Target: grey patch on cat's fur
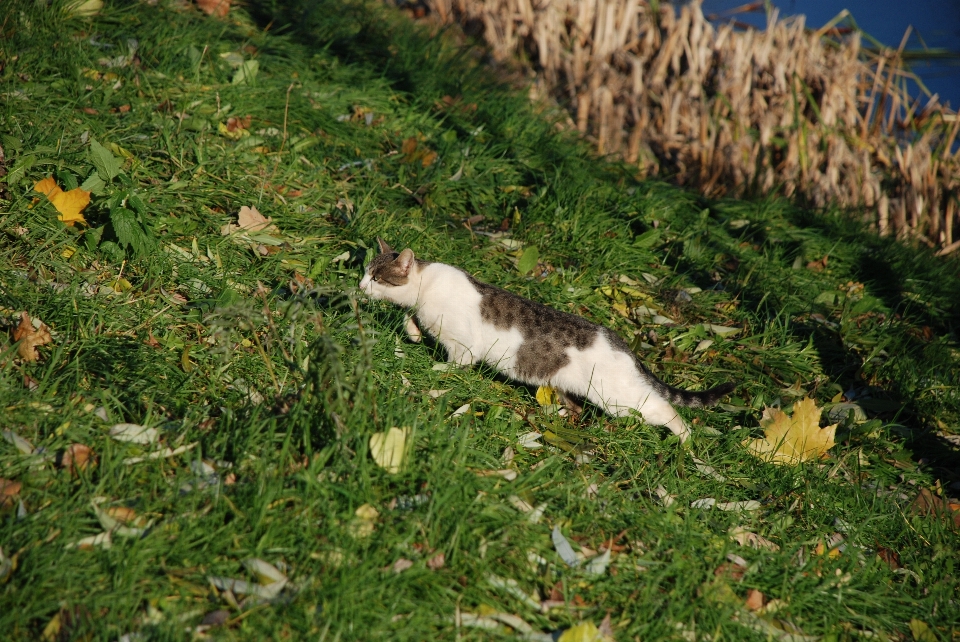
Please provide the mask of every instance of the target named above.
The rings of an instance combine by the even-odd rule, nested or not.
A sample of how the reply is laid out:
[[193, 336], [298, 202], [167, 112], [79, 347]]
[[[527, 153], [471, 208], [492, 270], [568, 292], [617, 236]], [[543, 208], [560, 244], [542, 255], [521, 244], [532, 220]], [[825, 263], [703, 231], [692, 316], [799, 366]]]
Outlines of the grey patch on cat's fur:
[[601, 328], [580, 317], [551, 308], [496, 287], [481, 282], [467, 275], [471, 283], [481, 295], [480, 312], [481, 318], [501, 330], [518, 329], [525, 340], [516, 354], [516, 368], [518, 376], [533, 380], [547, 380], [571, 361], [565, 351], [571, 346], [583, 351], [593, 344]]
[[467, 274], [467, 278], [481, 296], [480, 310], [481, 318], [501, 330], [517, 329], [525, 339], [516, 356], [517, 375], [525, 379], [546, 381], [571, 361], [565, 351], [571, 346], [581, 351], [590, 347], [602, 332], [612, 348], [632, 357], [640, 374], [666, 399], [672, 403], [690, 407], [712, 406], [736, 387], [731, 382], [705, 391], [687, 391], [672, 387], [661, 381], [645, 367], [621, 337], [608, 328], [594, 324], [584, 318], [554, 309], [482, 282]]

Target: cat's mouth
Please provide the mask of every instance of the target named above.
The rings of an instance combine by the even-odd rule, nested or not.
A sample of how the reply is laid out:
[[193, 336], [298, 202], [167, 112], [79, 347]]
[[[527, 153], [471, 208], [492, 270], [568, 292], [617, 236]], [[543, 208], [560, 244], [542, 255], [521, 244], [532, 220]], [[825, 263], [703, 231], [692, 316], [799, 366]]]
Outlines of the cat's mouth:
[[365, 294], [371, 298], [375, 299], [379, 299], [380, 297], [374, 290], [373, 285], [373, 281], [369, 274], [365, 274], [359, 283], [359, 287]]

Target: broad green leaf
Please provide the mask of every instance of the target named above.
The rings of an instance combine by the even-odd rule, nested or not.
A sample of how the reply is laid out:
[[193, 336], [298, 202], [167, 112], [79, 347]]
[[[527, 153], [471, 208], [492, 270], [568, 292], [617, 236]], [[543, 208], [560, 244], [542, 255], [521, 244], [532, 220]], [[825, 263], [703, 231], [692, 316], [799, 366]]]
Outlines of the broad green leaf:
[[120, 245], [131, 249], [135, 255], [142, 256], [148, 252], [151, 246], [150, 239], [137, 220], [134, 212], [122, 207], [117, 207], [110, 211], [111, 222]]
[[654, 228], [642, 234], [634, 239], [633, 244], [635, 247], [642, 248], [647, 248], [651, 247], [660, 239], [661, 233], [659, 229]]
[[529, 246], [523, 253], [519, 260], [517, 267], [521, 274], [526, 274], [535, 268], [539, 259], [539, 252], [537, 246]]
[[231, 81], [233, 85], [242, 84], [252, 84], [253, 79], [257, 76], [259, 69], [259, 62], [255, 60], [246, 60], [237, 69]]
[[112, 154], [109, 150], [98, 143], [95, 139], [91, 139], [90, 144], [90, 158], [96, 169], [98, 174], [103, 181], [109, 181], [116, 177], [121, 171], [122, 167], [122, 162]]

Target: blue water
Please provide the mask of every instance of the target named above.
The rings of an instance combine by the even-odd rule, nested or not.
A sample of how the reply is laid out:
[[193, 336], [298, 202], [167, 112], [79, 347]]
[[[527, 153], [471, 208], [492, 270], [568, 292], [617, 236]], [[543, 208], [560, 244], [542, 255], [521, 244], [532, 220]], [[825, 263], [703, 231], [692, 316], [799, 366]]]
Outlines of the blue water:
[[[924, 44], [931, 49], [947, 49], [955, 55], [951, 58], [928, 61], [910, 61], [910, 66], [931, 93], [939, 94], [941, 103], [949, 103], [954, 110], [960, 107], [960, 0], [782, 0], [774, 3], [782, 17], [801, 14], [806, 15], [806, 26], [813, 28], [822, 27], [845, 8], [849, 10], [857, 24], [863, 31], [887, 46], [898, 48], [907, 26], [913, 25], [913, 30], [907, 44], [907, 50], [921, 50]], [[703, 0], [704, 14], [720, 14], [743, 4], [748, 0]], [[732, 19], [762, 28], [766, 25], [765, 14], [761, 11], [717, 18], [720, 23]], [[919, 95], [919, 88], [911, 86], [911, 95]], [[865, 38], [864, 45], [871, 44]]]

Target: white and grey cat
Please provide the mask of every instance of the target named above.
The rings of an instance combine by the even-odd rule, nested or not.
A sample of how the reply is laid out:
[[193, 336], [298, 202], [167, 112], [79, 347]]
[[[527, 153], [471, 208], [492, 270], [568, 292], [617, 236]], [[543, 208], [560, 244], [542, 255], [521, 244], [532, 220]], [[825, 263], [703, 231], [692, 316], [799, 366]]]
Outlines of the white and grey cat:
[[[736, 387], [731, 382], [701, 392], [685, 391], [666, 385], [649, 372], [619, 336], [607, 328], [481, 282], [455, 266], [418, 260], [409, 248], [398, 253], [378, 237], [380, 252], [369, 264], [359, 287], [373, 299], [382, 299], [412, 310], [419, 325], [446, 349], [449, 361], [465, 367], [483, 361], [515, 380], [531, 385], [551, 386], [568, 397], [585, 398], [614, 416], [625, 416], [637, 410], [648, 424], [666, 426], [684, 442], [691, 430], [670, 404], [694, 407], [712, 406]], [[413, 340], [420, 340], [419, 328], [408, 318], [407, 330]]]

